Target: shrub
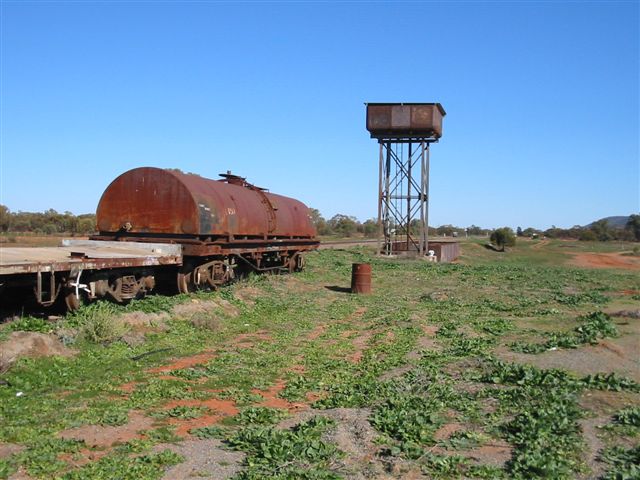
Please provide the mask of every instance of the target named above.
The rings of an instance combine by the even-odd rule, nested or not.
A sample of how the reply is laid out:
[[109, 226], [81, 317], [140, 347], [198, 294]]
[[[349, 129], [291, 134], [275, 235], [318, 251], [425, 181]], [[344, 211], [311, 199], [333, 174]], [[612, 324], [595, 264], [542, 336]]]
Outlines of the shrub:
[[96, 343], [106, 343], [116, 341], [128, 331], [128, 326], [119, 319], [114, 307], [106, 302], [99, 302], [80, 310], [69, 318], [70, 323], [77, 323], [79, 328], [78, 337], [83, 340]]
[[490, 241], [503, 251], [504, 251], [505, 247], [511, 247], [515, 246], [516, 242], [516, 237], [512, 229], [508, 227], [505, 227], [494, 230], [491, 234]]

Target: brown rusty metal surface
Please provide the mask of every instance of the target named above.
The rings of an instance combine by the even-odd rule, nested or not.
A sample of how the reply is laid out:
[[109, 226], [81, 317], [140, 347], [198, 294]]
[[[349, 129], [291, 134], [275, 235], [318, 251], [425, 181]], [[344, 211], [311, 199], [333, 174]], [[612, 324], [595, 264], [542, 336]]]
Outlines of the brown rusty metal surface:
[[[439, 263], [448, 263], [457, 259], [460, 254], [459, 242], [454, 239], [439, 239], [435, 241], [430, 240], [428, 244], [428, 249], [433, 250], [436, 258]], [[408, 249], [406, 243], [404, 242], [394, 242], [392, 245], [392, 250], [394, 254], [407, 254], [413, 256], [417, 256], [418, 252], [415, 245], [410, 245]]]
[[460, 254], [459, 243], [455, 241], [430, 241], [428, 245], [429, 249], [434, 251], [439, 263], [448, 263], [453, 261], [457, 259]]
[[[273, 239], [266, 242], [260, 239], [226, 241], [222, 240], [218, 240], [214, 242], [206, 242], [190, 239], [179, 240], [179, 244], [182, 248], [182, 252], [183, 256], [209, 256], [238, 254], [255, 252], [278, 251], [304, 251], [317, 249], [321, 242], [314, 239]], [[165, 241], [161, 244], [175, 245], [177, 240], [174, 238], [142, 237], [135, 237], [135, 243]], [[114, 240], [115, 236], [97, 236], [91, 237], [97, 241], [103, 241]], [[130, 238], [119, 241], [118, 243], [125, 244], [134, 241]]]
[[256, 238], [289, 237], [314, 238], [316, 233], [310, 219], [308, 207], [294, 199], [244, 186], [242, 178], [233, 176], [227, 180], [212, 180], [193, 174], [186, 174], [176, 170], [166, 170], [149, 167], [143, 167], [126, 172], [113, 181], [104, 192], [97, 209], [97, 225], [101, 234], [124, 232], [131, 234], [227, 237], [251, 237]]
[[370, 264], [358, 263], [352, 264], [352, 269], [351, 292], [358, 294], [367, 294], [371, 293], [371, 278], [372, 268]]
[[24, 273], [51, 272], [62, 272], [80, 268], [84, 270], [89, 270], [181, 264], [182, 260], [181, 247], [177, 245], [159, 245], [147, 244], [143, 246], [134, 243], [81, 241], [58, 247], [26, 248], [0, 248], [0, 275], [10, 275]]
[[440, 138], [442, 134], [442, 122], [446, 112], [440, 103], [367, 103], [367, 129], [374, 138], [421, 137]]
[[270, 246], [251, 248], [227, 248], [223, 250], [225, 255], [241, 255], [251, 253], [265, 253], [277, 251], [292, 251], [299, 252], [315, 250], [318, 247], [314, 245], [302, 246], [296, 246], [292, 245], [290, 246]]

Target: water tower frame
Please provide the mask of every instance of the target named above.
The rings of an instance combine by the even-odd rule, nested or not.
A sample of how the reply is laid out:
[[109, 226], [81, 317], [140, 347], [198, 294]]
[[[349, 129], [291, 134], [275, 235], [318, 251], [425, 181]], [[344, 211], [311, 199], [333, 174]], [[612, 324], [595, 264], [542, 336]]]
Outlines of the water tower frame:
[[372, 138], [378, 139], [379, 147], [378, 224], [378, 253], [385, 255], [425, 255], [429, 249], [428, 219], [429, 215], [429, 190], [430, 146], [439, 140], [442, 134], [442, 119], [446, 113], [439, 103], [383, 103], [367, 103], [367, 126]]

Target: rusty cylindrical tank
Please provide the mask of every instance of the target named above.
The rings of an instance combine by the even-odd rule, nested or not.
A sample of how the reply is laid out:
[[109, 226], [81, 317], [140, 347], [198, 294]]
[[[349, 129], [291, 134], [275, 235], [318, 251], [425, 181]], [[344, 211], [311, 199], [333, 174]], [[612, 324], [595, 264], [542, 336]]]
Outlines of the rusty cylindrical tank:
[[178, 170], [168, 170], [150, 167], [142, 167], [123, 173], [110, 184], [102, 195], [97, 210], [97, 226], [101, 234], [123, 232], [134, 234], [153, 234], [211, 237], [245, 237], [250, 239], [283, 238], [314, 238], [316, 233], [307, 207], [295, 199], [270, 193], [246, 183], [242, 178], [228, 175], [226, 180], [212, 180], [193, 174], [186, 174]]
[[372, 269], [370, 264], [360, 263], [354, 263], [352, 266], [351, 292], [358, 294], [367, 294], [371, 293], [371, 277]]

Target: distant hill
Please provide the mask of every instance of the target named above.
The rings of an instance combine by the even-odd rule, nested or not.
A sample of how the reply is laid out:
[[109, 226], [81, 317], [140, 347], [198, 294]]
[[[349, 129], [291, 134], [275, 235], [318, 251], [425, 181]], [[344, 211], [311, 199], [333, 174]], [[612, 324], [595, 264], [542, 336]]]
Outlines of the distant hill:
[[[613, 228], [625, 228], [630, 216], [611, 216], [598, 220], [598, 221], [602, 220], [606, 220], [608, 227]], [[587, 227], [591, 226], [596, 222], [592, 222], [592, 223], [586, 226]]]

